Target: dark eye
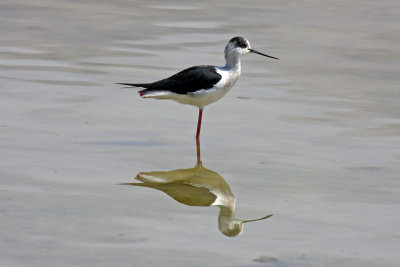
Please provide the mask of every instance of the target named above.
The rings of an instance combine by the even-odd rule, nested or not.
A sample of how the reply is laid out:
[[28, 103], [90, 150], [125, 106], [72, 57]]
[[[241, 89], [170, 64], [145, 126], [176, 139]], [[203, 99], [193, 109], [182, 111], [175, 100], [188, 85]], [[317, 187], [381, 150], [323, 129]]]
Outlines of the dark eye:
[[246, 48], [247, 46], [247, 44], [245, 43], [241, 43], [240, 46], [242, 48]]

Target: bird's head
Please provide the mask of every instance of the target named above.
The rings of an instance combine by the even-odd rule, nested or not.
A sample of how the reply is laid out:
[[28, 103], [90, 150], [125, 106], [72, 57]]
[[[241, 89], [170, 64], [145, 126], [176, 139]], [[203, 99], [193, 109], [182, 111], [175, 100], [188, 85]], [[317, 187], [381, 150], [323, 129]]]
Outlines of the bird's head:
[[251, 48], [250, 42], [245, 38], [241, 37], [233, 37], [228, 43], [225, 48], [225, 56], [228, 57], [235, 55], [240, 55], [240, 56], [244, 55], [248, 53], [254, 53], [267, 57], [275, 59], [279, 59], [259, 52]]

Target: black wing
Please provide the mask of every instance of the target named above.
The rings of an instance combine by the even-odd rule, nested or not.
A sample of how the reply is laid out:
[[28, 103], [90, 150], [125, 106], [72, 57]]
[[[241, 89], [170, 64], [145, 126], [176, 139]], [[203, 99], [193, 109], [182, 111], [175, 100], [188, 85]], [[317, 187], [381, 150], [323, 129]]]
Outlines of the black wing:
[[140, 93], [144, 93], [158, 91], [163, 91], [167, 90], [179, 94], [186, 94], [194, 92], [203, 89], [209, 89], [213, 87], [223, 77], [218, 73], [216, 72], [216, 68], [213, 66], [195, 66], [184, 70], [168, 78], [152, 83], [139, 84], [123, 83], [119, 83], [124, 85], [147, 88], [144, 90], [140, 91]]

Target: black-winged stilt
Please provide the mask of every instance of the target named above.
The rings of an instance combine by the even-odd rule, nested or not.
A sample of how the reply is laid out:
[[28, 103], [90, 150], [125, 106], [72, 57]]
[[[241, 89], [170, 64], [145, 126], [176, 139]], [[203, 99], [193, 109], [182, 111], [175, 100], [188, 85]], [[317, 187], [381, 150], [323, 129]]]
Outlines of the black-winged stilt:
[[195, 66], [186, 69], [168, 78], [151, 83], [117, 83], [123, 85], [146, 88], [138, 93], [144, 98], [167, 99], [171, 99], [183, 104], [187, 104], [199, 107], [198, 125], [197, 123], [196, 139], [199, 140], [201, 125], [202, 115], [204, 107], [222, 98], [233, 86], [239, 77], [241, 73], [240, 57], [248, 53], [255, 53], [269, 58], [278, 59], [278, 58], [267, 55], [252, 49], [248, 40], [242, 37], [234, 37], [229, 41], [224, 50], [226, 63], [223, 67], [208, 65]]

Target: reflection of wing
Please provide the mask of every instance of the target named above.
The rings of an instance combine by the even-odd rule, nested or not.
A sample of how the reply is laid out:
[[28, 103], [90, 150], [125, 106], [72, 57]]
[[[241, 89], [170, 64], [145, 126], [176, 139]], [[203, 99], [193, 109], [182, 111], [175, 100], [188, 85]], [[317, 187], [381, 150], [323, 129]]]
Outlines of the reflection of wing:
[[198, 187], [187, 184], [179, 183], [164, 183], [166, 184], [158, 183], [127, 183], [124, 185], [140, 186], [144, 187], [153, 188], [162, 191], [179, 202], [191, 206], [209, 206], [213, 204], [217, 197], [205, 188]]
[[160, 171], [142, 172], [137, 174], [136, 179], [144, 183], [159, 184], [183, 184], [194, 187], [207, 189], [209, 191], [213, 192], [218, 195], [232, 195], [232, 193], [229, 186], [223, 178], [217, 173], [202, 166], [202, 164], [197, 164], [195, 167], [186, 169], [180, 169], [169, 171]]
[[[141, 172], [135, 178], [143, 183], [127, 183], [126, 185], [140, 186], [144, 187], [153, 188], [162, 191], [181, 203], [192, 206], [210, 206], [221, 202], [221, 200], [232, 200], [233, 196], [228, 185], [225, 181], [219, 174], [204, 167], [199, 163], [195, 167], [186, 169], [180, 169], [169, 171], [163, 171]], [[234, 202], [230, 203], [223, 203], [226, 205], [234, 205]]]

